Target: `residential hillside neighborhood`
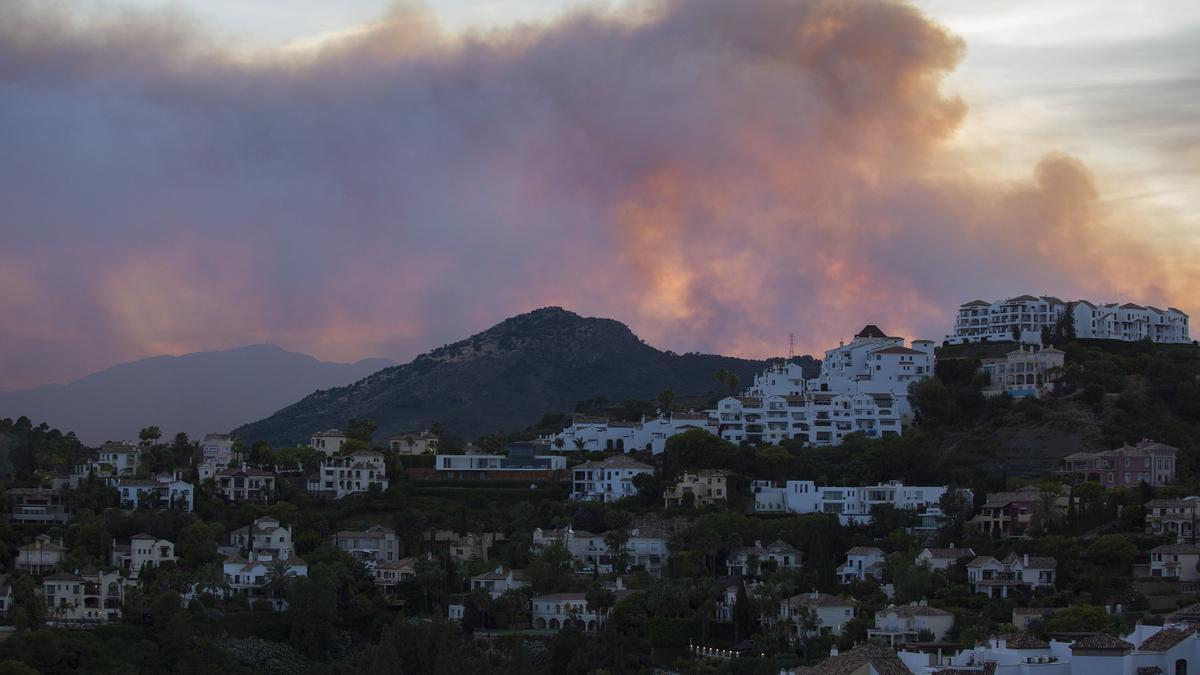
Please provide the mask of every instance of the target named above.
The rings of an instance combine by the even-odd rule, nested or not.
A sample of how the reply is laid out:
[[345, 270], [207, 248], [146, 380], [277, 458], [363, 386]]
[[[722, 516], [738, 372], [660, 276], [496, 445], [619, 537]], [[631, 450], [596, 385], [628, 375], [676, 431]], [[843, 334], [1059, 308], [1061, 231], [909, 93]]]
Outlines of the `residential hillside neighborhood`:
[[274, 447], [263, 439], [217, 429], [196, 439], [148, 424], [137, 437], [86, 447], [72, 433], [19, 417], [0, 420], [0, 515], [0, 672], [312, 672], [718, 673], [1067, 675], [1200, 673], [1200, 348], [1188, 341], [1187, 314], [1171, 309], [1021, 296], [962, 304], [951, 334], [939, 342], [898, 337], [870, 323], [813, 359], [775, 359], [744, 382], [728, 368], [715, 368], [705, 389], [618, 401], [598, 396], [469, 438], [448, 422], [384, 433], [370, 416], [347, 416], [334, 426], [299, 425], [286, 435], [307, 441]]

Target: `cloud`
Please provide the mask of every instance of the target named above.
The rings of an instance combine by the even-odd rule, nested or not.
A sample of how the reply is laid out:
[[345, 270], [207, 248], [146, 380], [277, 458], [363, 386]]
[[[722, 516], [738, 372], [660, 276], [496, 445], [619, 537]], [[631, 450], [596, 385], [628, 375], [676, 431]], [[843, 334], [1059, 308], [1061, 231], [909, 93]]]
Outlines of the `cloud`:
[[537, 305], [556, 304], [625, 321], [645, 338], [664, 347], [766, 356], [779, 353], [790, 330], [808, 350], [822, 350], [868, 321], [902, 334], [939, 337], [958, 301], [1034, 291], [1185, 305], [1198, 289], [1195, 251], [1158, 246], [1138, 236], [1136, 215], [1105, 201], [1085, 165], [1051, 153], [1016, 183], [984, 178], [946, 151], [969, 111], [941, 82], [963, 57], [964, 43], [908, 5], [885, 1], [663, 0], [612, 10], [579, 10], [553, 22], [459, 36], [443, 33], [429, 13], [401, 5], [377, 23], [303, 49], [234, 54], [175, 17], [129, 13], [92, 16], [46, 11], [42, 3], [6, 3], [0, 10], [0, 187], [3, 204], [0, 306], [0, 343], [0, 388], [68, 378], [122, 359], [270, 340], [326, 358], [406, 357]]

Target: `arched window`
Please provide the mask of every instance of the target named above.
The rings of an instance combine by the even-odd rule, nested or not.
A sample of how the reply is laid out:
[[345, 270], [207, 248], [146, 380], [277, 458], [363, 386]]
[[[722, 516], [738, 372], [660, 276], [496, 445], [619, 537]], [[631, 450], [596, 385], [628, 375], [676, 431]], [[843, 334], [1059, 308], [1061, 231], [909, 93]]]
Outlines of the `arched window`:
[[1187, 675], [1187, 659], [1178, 659], [1175, 663], [1175, 675]]

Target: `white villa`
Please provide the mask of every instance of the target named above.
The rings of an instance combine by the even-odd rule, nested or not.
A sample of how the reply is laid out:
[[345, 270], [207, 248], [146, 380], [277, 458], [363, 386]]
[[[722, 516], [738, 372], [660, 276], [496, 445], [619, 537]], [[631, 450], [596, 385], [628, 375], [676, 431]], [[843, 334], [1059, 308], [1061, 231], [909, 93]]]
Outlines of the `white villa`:
[[378, 452], [366, 450], [359, 450], [347, 455], [330, 456], [321, 463], [318, 476], [308, 479], [308, 491], [317, 497], [339, 499], [351, 494], [367, 493], [373, 486], [378, 486], [380, 490], [387, 490], [389, 483], [386, 473], [384, 456]]
[[87, 463], [77, 468], [76, 472], [84, 476], [93, 471], [97, 476], [132, 476], [136, 474], [140, 461], [141, 449], [132, 443], [124, 442], [106, 442], [99, 450], [98, 458]]
[[42, 582], [42, 594], [47, 613], [46, 618], [48, 624], [97, 624], [120, 620], [124, 596], [125, 585], [117, 571], [105, 572], [89, 567], [76, 573], [62, 572], [49, 575]]
[[286, 602], [281, 598], [271, 596], [267, 589], [272, 576], [276, 570], [275, 560], [282, 560], [284, 564], [279, 571], [291, 578], [308, 576], [308, 563], [293, 554], [286, 556], [274, 554], [268, 551], [253, 551], [246, 557], [235, 555], [227, 558], [223, 563], [225, 578], [230, 590], [231, 595], [244, 597], [250, 605], [257, 600], [268, 600], [276, 611], [281, 611], [286, 608]]
[[[595, 571], [601, 574], [607, 574], [614, 571], [608, 545], [603, 536], [569, 527], [547, 531], [537, 527], [532, 533], [532, 551], [537, 554], [550, 545], [562, 544], [584, 571]], [[624, 548], [629, 568], [633, 570], [643, 570], [654, 576], [660, 576], [670, 556], [668, 544], [669, 536], [667, 532], [652, 527], [636, 527], [629, 530], [629, 536]]]
[[244, 465], [240, 468], [234, 467], [223, 468], [216, 471], [213, 476], [215, 494], [228, 502], [241, 502], [245, 501], [264, 502], [269, 501], [275, 493], [276, 483], [276, 477], [274, 473], [250, 467]]
[[439, 447], [439, 437], [429, 431], [424, 431], [419, 433], [406, 433], [394, 435], [388, 439], [389, 449], [401, 455], [411, 455], [436, 454]]
[[885, 564], [883, 551], [876, 547], [864, 547], [860, 546], [851, 548], [847, 553], [847, 560], [837, 570], [838, 581], [845, 584], [872, 579], [876, 581], [882, 581]]
[[954, 624], [954, 614], [948, 611], [931, 607], [923, 602], [900, 606], [891, 606], [875, 613], [875, 626], [867, 630], [868, 639], [874, 641], [886, 641], [889, 646], [894, 647], [898, 645], [918, 641], [921, 631], [929, 631], [934, 642], [944, 640]]
[[210, 433], [205, 435], [201, 445], [202, 462], [218, 467], [225, 467], [235, 460], [234, 455], [234, 439], [230, 434]]
[[[818, 486], [812, 481], [787, 481], [784, 486], [779, 486], [773, 482], [760, 480], [751, 482], [755, 499], [754, 508], [757, 512], [825, 513], [837, 516], [843, 525], [871, 523], [871, 509], [876, 506], [889, 505], [901, 510], [918, 511], [935, 507], [945, 492], [954, 488], [943, 486], [907, 486], [897, 481], [862, 487], [842, 486]], [[969, 490], [964, 490], [969, 500], [971, 495]]]
[[1070, 311], [1074, 321], [1075, 335], [1080, 338], [1138, 341], [1147, 338], [1155, 342], [1185, 344], [1190, 342], [1187, 314], [1176, 308], [1162, 309], [1130, 303], [1116, 303], [1096, 304], [1086, 300], [1067, 302], [1052, 296], [1021, 295], [1016, 297], [990, 302], [977, 299], [959, 306], [953, 332], [945, 338], [950, 343], [1015, 341], [1040, 345], [1043, 328], [1054, 329], [1060, 319]]
[[802, 565], [802, 552], [782, 540], [777, 540], [764, 547], [760, 541], [755, 541], [753, 546], [739, 548], [732, 551], [727, 563], [727, 573], [732, 576], [761, 576], [763, 564], [768, 563], [777, 570], [798, 571]]
[[1054, 558], [1011, 554], [1002, 560], [987, 556], [977, 557], [967, 564], [968, 582], [972, 587], [974, 592], [984, 594], [990, 598], [995, 597], [1006, 598], [1016, 592], [1026, 592], [1045, 587], [1054, 588], [1057, 562]]
[[169, 474], [160, 474], [149, 480], [126, 478], [117, 479], [115, 485], [119, 493], [122, 507], [132, 509], [148, 506], [152, 508], [174, 508], [192, 512], [194, 500], [194, 485]]
[[338, 453], [348, 438], [345, 433], [337, 429], [329, 429], [329, 430], [318, 432], [311, 436], [309, 446], [322, 452], [328, 456]]
[[471, 590], [485, 589], [494, 600], [511, 590], [527, 587], [530, 583], [527, 573], [523, 570], [505, 569], [502, 565], [491, 571], [471, 577]]
[[571, 499], [577, 501], [586, 501], [613, 502], [638, 493], [633, 481], [634, 477], [640, 475], [653, 475], [654, 468], [625, 456], [613, 456], [600, 461], [585, 462], [573, 468]]
[[294, 543], [291, 526], [282, 526], [279, 520], [269, 517], [262, 517], [255, 520], [251, 526], [245, 526], [234, 530], [229, 533], [229, 545], [236, 551], [258, 552], [271, 555], [278, 558], [287, 559], [295, 554]]
[[1018, 349], [1011, 351], [1003, 358], [982, 358], [980, 371], [988, 376], [988, 383], [982, 390], [983, 395], [989, 397], [1006, 393], [1015, 399], [1029, 396], [1044, 397], [1051, 391], [1065, 360], [1065, 352], [1051, 347], [1037, 348], [1021, 345]]
[[38, 534], [32, 542], [19, 547], [13, 568], [34, 574], [38, 574], [57, 568], [63, 561], [66, 549], [61, 538], [55, 540], [46, 534]]
[[1195, 581], [1200, 580], [1200, 572], [1197, 567], [1200, 562], [1200, 548], [1190, 544], [1178, 543], [1158, 546], [1150, 550], [1150, 576], [1155, 577], [1163, 577], [1174, 578], [1180, 581]]
[[[607, 618], [607, 612], [588, 607], [585, 593], [559, 593], [534, 597], [531, 601], [531, 616], [534, 629], [556, 631], [573, 624], [586, 632], [593, 632], [602, 629]], [[619, 591], [616, 593], [618, 600], [629, 591]]]
[[173, 562], [177, 561], [174, 544], [168, 540], [158, 538], [146, 533], [141, 533], [131, 537], [129, 545], [123, 546], [114, 544], [112, 555], [112, 564], [117, 568], [128, 571], [130, 579], [137, 579], [144, 567], [156, 567], [165, 562]]
[[369, 566], [378, 562], [396, 561], [399, 557], [399, 542], [394, 531], [381, 525], [376, 524], [363, 531], [338, 531], [333, 537], [333, 542], [336, 547], [348, 553]]
[[952, 545], [946, 548], [932, 548], [928, 547], [921, 550], [915, 558], [915, 565], [924, 566], [934, 571], [945, 571], [956, 565], [959, 560], [977, 557], [972, 548], [956, 548]]
[[1200, 497], [1190, 496], [1180, 499], [1154, 499], [1146, 503], [1145, 510], [1146, 534], [1163, 535], [1175, 538], [1179, 540], [1194, 539], [1195, 529], [1200, 511]]
[[788, 632], [790, 636], [799, 636], [805, 615], [809, 613], [815, 618], [815, 627], [811, 630], [815, 634], [841, 635], [845, 624], [854, 618], [854, 601], [814, 591], [786, 599], [780, 602], [778, 619], [790, 624]]

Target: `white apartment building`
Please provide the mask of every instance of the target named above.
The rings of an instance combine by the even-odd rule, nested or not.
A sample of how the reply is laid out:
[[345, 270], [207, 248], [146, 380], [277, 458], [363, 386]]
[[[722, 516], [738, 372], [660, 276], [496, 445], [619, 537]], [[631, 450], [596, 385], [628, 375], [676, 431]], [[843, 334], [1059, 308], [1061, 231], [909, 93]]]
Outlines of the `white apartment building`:
[[49, 575], [42, 582], [42, 593], [47, 612], [46, 619], [50, 625], [97, 624], [120, 620], [123, 605], [125, 585], [118, 572], [105, 572], [89, 567], [75, 573], [61, 572]]
[[202, 462], [219, 467], [224, 467], [235, 461], [234, 452], [234, 444], [235, 440], [230, 434], [210, 433], [205, 435], [201, 445]]
[[345, 433], [337, 429], [329, 429], [329, 430], [318, 432], [311, 436], [309, 446], [322, 452], [328, 456], [338, 453], [348, 438]]
[[577, 501], [596, 501], [610, 503], [638, 493], [633, 481], [634, 477], [641, 475], [653, 475], [654, 468], [625, 456], [613, 456], [600, 461], [585, 462], [572, 469], [572, 486], [571, 499]]
[[951, 343], [1019, 341], [1023, 343], [1040, 344], [1044, 328], [1053, 330], [1059, 321], [1069, 311], [1074, 320], [1075, 334], [1078, 338], [1136, 341], [1148, 338], [1154, 342], [1186, 344], [1190, 341], [1187, 314], [1176, 308], [1162, 309], [1130, 303], [1108, 303], [1098, 304], [1085, 300], [1067, 302], [1052, 296], [1021, 295], [1013, 298], [991, 302], [976, 300], [961, 305], [958, 310], [953, 332], [945, 338]]
[[776, 444], [793, 438], [814, 445], [838, 445], [850, 433], [862, 433], [870, 437], [901, 434], [903, 424], [911, 419], [912, 411], [907, 396], [909, 384], [932, 376], [934, 364], [934, 342], [927, 340], [914, 340], [911, 347], [905, 346], [904, 338], [888, 336], [874, 325], [867, 325], [848, 343], [827, 351], [818, 378], [802, 380], [803, 370], [794, 363], [773, 366], [756, 377], [753, 385], [741, 396], [731, 396], [721, 400], [709, 414], [721, 437], [733, 443]]
[[1021, 346], [1017, 349], [1012, 351], [1002, 358], [986, 358], [981, 360], [980, 371], [988, 376], [988, 383], [982, 390], [983, 395], [989, 397], [1006, 393], [1015, 399], [1030, 396], [1043, 397], [1051, 392], [1065, 361], [1065, 352], [1051, 347], [1038, 348]]
[[370, 527], [363, 531], [338, 531], [333, 537], [333, 542], [335, 546], [370, 566], [378, 562], [396, 561], [399, 557], [399, 542], [394, 531], [379, 524]]
[[365, 493], [375, 486], [386, 491], [389, 485], [384, 457], [380, 452], [360, 450], [347, 455], [330, 456], [320, 464], [319, 475], [308, 480], [308, 491], [317, 497], [339, 499], [348, 495]]
[[194, 502], [194, 485], [169, 474], [160, 474], [149, 480], [144, 480], [129, 478], [120, 478], [116, 480], [116, 487], [120, 496], [121, 506], [128, 509], [147, 507], [159, 509], [179, 509], [192, 512]]
[[840, 583], [847, 584], [870, 579], [877, 581], [883, 581], [885, 563], [883, 551], [876, 547], [860, 547], [852, 547], [847, 553], [847, 560], [837, 570], [837, 576]]
[[136, 580], [145, 567], [156, 567], [165, 562], [174, 562], [178, 560], [173, 542], [145, 533], [141, 533], [131, 537], [129, 545], [123, 546], [114, 544], [112, 554], [112, 565], [128, 572], [130, 579]]
[[[755, 498], [755, 512], [825, 513], [837, 516], [843, 525], [871, 523], [871, 509], [876, 506], [889, 505], [900, 510], [919, 511], [936, 506], [943, 494], [952, 488], [945, 486], [907, 486], [897, 480], [870, 486], [818, 486], [812, 481], [787, 481], [782, 487], [770, 481], [752, 481], [752, 488]], [[969, 500], [972, 496], [970, 490], [963, 490]]]
[[648, 451], [656, 455], [665, 451], [666, 441], [673, 436], [694, 429], [701, 429], [716, 434], [716, 425], [707, 413], [674, 413], [669, 416], [661, 415], [652, 419], [644, 418], [639, 422], [612, 421], [606, 418], [577, 415], [573, 417], [571, 426], [556, 434], [543, 437], [538, 440], [559, 451], [614, 451], [619, 452]]

